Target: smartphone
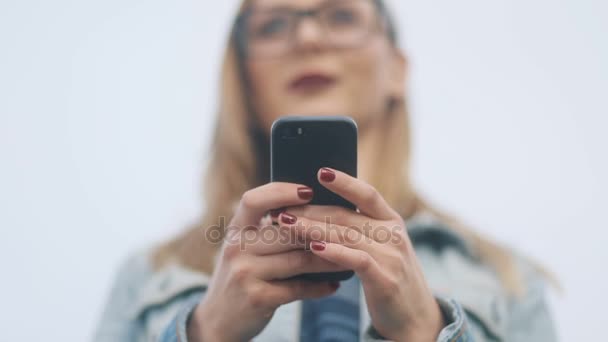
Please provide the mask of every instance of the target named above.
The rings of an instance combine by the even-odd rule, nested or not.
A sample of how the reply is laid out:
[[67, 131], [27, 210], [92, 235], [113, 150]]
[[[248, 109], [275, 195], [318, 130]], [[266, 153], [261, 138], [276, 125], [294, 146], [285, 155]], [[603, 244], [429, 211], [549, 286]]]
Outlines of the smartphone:
[[[352, 118], [345, 116], [285, 116], [275, 121], [272, 126], [271, 133], [271, 182], [286, 182], [306, 185], [313, 189], [314, 196], [310, 204], [342, 206], [354, 210], [357, 208], [351, 203], [322, 186], [317, 179], [318, 170], [323, 167], [329, 167], [346, 173], [354, 177], [357, 177], [357, 125]], [[297, 278], [315, 281], [340, 281], [348, 279], [354, 274], [351, 270], [342, 272], [301, 274]]]

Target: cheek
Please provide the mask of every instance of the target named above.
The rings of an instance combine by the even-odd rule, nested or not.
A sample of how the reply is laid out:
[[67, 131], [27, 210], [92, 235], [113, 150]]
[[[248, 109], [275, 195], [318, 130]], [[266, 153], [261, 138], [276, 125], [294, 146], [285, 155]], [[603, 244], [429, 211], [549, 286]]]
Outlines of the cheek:
[[273, 76], [277, 74], [277, 66], [268, 63], [254, 62], [249, 62], [246, 66], [248, 74], [248, 78], [251, 86], [251, 92], [255, 100], [262, 100], [267, 97], [268, 94], [272, 94], [272, 86], [277, 83]]
[[253, 62], [248, 62], [246, 65], [250, 86], [250, 99], [256, 113], [260, 119], [263, 127], [269, 127], [278, 116], [275, 112], [281, 111], [277, 108], [277, 94], [281, 88], [281, 82], [277, 75], [280, 75], [280, 67], [277, 63]]
[[349, 96], [355, 108], [359, 108], [359, 115], [374, 115], [383, 110], [387, 99], [387, 86], [388, 81], [387, 74], [387, 60], [381, 46], [373, 46], [376, 44], [371, 44], [366, 47], [357, 51], [357, 53], [353, 53], [351, 57], [345, 60], [345, 75], [347, 75], [347, 85]]

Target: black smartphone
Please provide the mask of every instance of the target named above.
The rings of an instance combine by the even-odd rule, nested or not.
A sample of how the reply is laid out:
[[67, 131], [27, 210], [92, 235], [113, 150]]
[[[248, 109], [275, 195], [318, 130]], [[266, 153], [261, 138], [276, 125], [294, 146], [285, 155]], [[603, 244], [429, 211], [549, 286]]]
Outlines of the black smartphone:
[[[355, 206], [343, 198], [328, 190], [319, 183], [317, 177], [318, 170], [323, 167], [329, 167], [346, 173], [354, 177], [357, 177], [357, 125], [352, 118], [345, 116], [286, 116], [276, 120], [272, 125], [271, 134], [271, 182], [286, 182], [306, 185], [313, 189], [314, 195], [310, 204], [342, 206], [354, 210]], [[302, 274], [296, 278], [315, 281], [341, 281], [350, 278], [354, 274], [351, 270], [342, 272]]]

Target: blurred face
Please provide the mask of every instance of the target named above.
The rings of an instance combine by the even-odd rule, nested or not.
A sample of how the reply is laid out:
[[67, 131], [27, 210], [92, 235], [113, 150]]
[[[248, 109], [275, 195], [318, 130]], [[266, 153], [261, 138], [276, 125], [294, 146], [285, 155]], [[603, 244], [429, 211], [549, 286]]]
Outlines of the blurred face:
[[245, 67], [250, 84], [253, 105], [264, 129], [268, 132], [273, 121], [283, 115], [349, 115], [358, 122], [360, 128], [384, 117], [388, 99], [392, 97], [402, 98], [404, 90], [405, 62], [400, 52], [392, 46], [385, 32], [384, 24], [372, 0], [254, 0], [252, 12], [245, 17], [246, 47]]

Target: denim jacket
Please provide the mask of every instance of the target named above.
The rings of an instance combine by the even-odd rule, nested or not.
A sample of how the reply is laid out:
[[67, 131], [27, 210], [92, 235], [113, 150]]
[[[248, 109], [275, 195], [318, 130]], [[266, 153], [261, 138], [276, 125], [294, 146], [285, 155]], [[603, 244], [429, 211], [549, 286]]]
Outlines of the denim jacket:
[[[531, 265], [516, 257], [517, 262], [526, 282], [526, 291], [523, 296], [513, 297], [506, 292], [494, 271], [480, 261], [467, 243], [442, 223], [427, 214], [420, 214], [407, 221], [408, 233], [413, 244], [427, 280], [447, 320], [447, 324], [436, 340], [446, 342], [485, 341], [556, 341], [556, 336], [552, 320], [546, 304], [544, 282]], [[176, 264], [155, 271], [151, 266], [150, 254], [145, 251], [134, 254], [120, 268], [93, 339], [98, 342], [154, 341], [171, 342], [176, 341], [187, 342], [186, 323], [193, 309], [204, 294], [209, 281], [209, 275], [193, 271]], [[298, 341], [301, 301], [297, 301], [279, 307], [268, 325], [254, 340], [259, 341]], [[385, 341], [373, 328], [364, 300], [361, 300], [361, 341]]]

